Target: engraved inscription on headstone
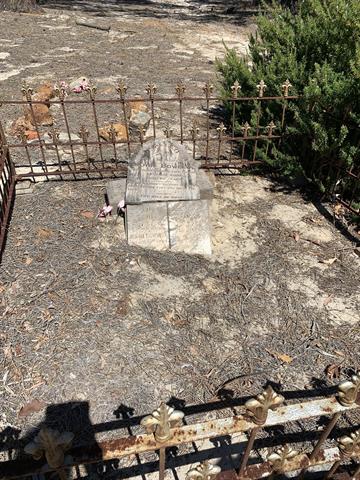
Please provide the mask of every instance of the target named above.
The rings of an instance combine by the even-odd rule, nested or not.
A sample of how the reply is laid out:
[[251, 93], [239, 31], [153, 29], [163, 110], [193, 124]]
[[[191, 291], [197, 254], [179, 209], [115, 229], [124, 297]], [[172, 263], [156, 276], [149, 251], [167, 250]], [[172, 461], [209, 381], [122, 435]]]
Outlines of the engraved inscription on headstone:
[[126, 192], [126, 204], [133, 204], [160, 201], [185, 200], [195, 200], [200, 199], [200, 191], [197, 182], [198, 165], [191, 157], [183, 145], [171, 139], [158, 139], [144, 145], [140, 152], [129, 162]]
[[166, 202], [162, 203], [151, 203], [139, 205], [128, 205], [126, 211], [126, 222], [127, 240], [130, 245], [136, 245], [147, 248], [151, 248], [157, 250], [165, 250], [169, 249], [168, 216], [168, 207]]

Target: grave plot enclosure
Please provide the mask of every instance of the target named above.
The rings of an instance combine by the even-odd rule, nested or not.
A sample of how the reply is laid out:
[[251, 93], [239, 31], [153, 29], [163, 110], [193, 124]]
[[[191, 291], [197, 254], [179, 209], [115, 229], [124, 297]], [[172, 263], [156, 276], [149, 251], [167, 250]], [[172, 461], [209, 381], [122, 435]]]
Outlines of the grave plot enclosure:
[[[239, 85], [233, 85], [231, 96], [227, 99], [233, 106], [233, 114], [226, 127], [219, 116], [219, 104], [225, 99], [214, 94], [214, 88], [209, 82], [199, 91], [190, 96], [184, 84], [180, 83], [175, 87], [173, 96], [163, 96], [154, 84], [147, 84], [144, 96], [132, 96], [126, 85], [119, 84], [111, 95], [97, 94], [97, 88], [88, 83], [81, 93], [75, 93], [62, 82], [60, 86], [50, 87], [45, 97], [40, 87], [37, 91], [25, 84], [22, 89], [23, 99], [15, 100], [1, 99], [0, 119], [4, 132], [2, 140], [8, 147], [15, 166], [18, 178], [27, 178], [59, 176], [63, 177], [84, 174], [124, 172], [129, 157], [137, 152], [146, 141], [162, 137], [173, 138], [184, 144], [201, 166], [207, 168], [233, 167], [237, 168], [258, 163], [258, 147], [261, 142], [271, 148], [271, 143], [279, 140], [284, 129], [285, 115], [288, 103], [297, 97], [289, 97], [288, 90], [284, 90], [284, 96], [265, 97], [260, 84], [258, 97], [239, 97]], [[256, 124], [251, 124], [251, 118], [243, 118], [242, 135], [238, 135], [239, 128], [235, 107], [238, 102], [250, 102], [257, 106]], [[267, 125], [261, 125], [261, 113], [267, 102], [277, 102], [279, 106], [279, 118]]]

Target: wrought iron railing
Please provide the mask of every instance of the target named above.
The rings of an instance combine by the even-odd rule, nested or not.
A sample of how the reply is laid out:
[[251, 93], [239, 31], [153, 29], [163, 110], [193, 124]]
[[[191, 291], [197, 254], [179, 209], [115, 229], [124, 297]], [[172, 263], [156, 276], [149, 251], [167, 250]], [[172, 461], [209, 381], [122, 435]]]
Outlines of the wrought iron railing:
[[[289, 95], [290, 82], [284, 82], [282, 96], [264, 96], [264, 81], [258, 85], [258, 97], [243, 97], [239, 95], [239, 85], [235, 82], [227, 99], [214, 95], [214, 86], [209, 82], [204, 85], [200, 95], [188, 96], [185, 84], [179, 83], [174, 90], [174, 95], [168, 96], [160, 95], [156, 86], [150, 82], [145, 89], [146, 95], [141, 97], [129, 95], [127, 86], [121, 83], [114, 90], [114, 98], [100, 98], [95, 87], [89, 84], [78, 99], [63, 82], [54, 89], [54, 99], [38, 100], [32, 88], [25, 84], [22, 89], [23, 100], [1, 100], [0, 117], [9, 124], [11, 119], [16, 120], [15, 111], [19, 115], [24, 108], [28, 123], [32, 129], [32, 139], [27, 138], [26, 126], [6, 134], [6, 142], [15, 164], [18, 178], [28, 178], [60, 176], [65, 178], [69, 176], [110, 173], [125, 174], [128, 157], [137, 152], [144, 142], [160, 136], [173, 137], [185, 145], [203, 168], [241, 168], [261, 163], [258, 157], [259, 147], [264, 145], [268, 155], [273, 143], [280, 141], [285, 127], [285, 113], [289, 103], [298, 97]], [[256, 109], [256, 124], [249, 118], [237, 119], [236, 105], [242, 102], [251, 103]], [[279, 104], [279, 118], [273, 118], [269, 124], [261, 125], [262, 111], [272, 102]], [[143, 105], [147, 112], [142, 116], [149, 120], [143, 124], [133, 126], [129, 113], [134, 105]], [[226, 127], [219, 118], [216, 112], [224, 100], [232, 105], [232, 114]], [[47, 123], [52, 123], [51, 127], [43, 126], [37, 110], [41, 107], [48, 109], [51, 116]]]
[[[116, 469], [117, 478], [123, 478], [127, 476], [122, 469], [121, 459], [132, 456], [138, 463], [138, 474], [150, 473], [146, 463], [142, 464], [140, 458], [150, 452], [157, 453], [158, 461], [150, 471], [158, 472], [159, 480], [164, 480], [166, 469], [171, 469], [177, 478], [191, 480], [280, 478], [287, 472], [298, 478], [330, 478], [353, 479], [360, 478], [360, 432], [358, 423], [360, 411], [360, 374], [354, 374], [349, 380], [342, 382], [334, 396], [287, 404], [287, 400], [268, 386], [258, 397], [248, 399], [243, 406], [232, 403], [231, 416], [218, 415], [214, 419], [188, 423], [185, 419], [185, 413], [163, 403], [151, 414], [129, 423], [133, 427], [136, 422], [147, 432], [135, 435], [128, 427], [130, 435], [93, 444], [71, 447], [74, 436], [71, 432], [59, 432], [43, 426], [30, 442], [25, 445], [26, 458], [22, 457], [0, 463], [1, 478], [7, 480], [55, 471], [62, 480], [82, 477], [79, 466], [120, 459]], [[220, 472], [224, 453], [219, 446], [211, 451], [198, 449], [199, 442], [210, 439], [216, 447], [228, 438], [228, 454], [232, 466]], [[281, 427], [300, 424], [302, 428], [301, 432], [290, 434], [291, 444], [285, 432], [281, 434]], [[180, 458], [166, 456], [171, 447], [182, 447], [183, 454], [185, 445], [190, 446]], [[267, 442], [266, 431], [278, 427], [274, 436]], [[314, 420], [322, 421], [326, 420], [323, 430], [314, 425]], [[203, 460], [197, 467], [193, 466], [199, 459]], [[344, 429], [344, 417], [349, 421]], [[233, 449], [239, 445], [236, 456]], [[213, 457], [222, 460], [213, 463]], [[301, 399], [303, 392], [297, 392]], [[335, 430], [340, 421], [339, 431]], [[309, 431], [305, 425], [312, 426]]]

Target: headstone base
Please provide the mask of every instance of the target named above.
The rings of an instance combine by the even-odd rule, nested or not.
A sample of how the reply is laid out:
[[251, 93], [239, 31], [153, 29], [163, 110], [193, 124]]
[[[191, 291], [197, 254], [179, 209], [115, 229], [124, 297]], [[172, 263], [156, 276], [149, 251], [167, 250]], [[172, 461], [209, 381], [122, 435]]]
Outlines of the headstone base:
[[190, 201], [156, 202], [134, 205], [128, 205], [126, 211], [126, 228], [127, 240], [129, 244], [161, 251], [168, 250], [193, 254], [211, 255], [211, 246], [209, 212], [208, 200], [193, 200]]

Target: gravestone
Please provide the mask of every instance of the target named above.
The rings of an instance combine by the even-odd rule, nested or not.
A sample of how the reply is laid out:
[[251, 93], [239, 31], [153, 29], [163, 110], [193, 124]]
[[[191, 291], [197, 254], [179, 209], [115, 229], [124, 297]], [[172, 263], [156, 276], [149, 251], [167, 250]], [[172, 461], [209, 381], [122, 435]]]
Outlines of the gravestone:
[[144, 146], [134, 159], [129, 162], [126, 192], [126, 204], [134, 204], [158, 201], [185, 200], [193, 200], [200, 199], [200, 190], [197, 184], [197, 179], [198, 167], [195, 161], [191, 158], [183, 145], [170, 139], [159, 139], [148, 143]]
[[126, 187], [123, 179], [113, 182], [107, 189], [110, 203], [117, 202], [125, 192], [126, 211], [125, 222], [127, 240], [129, 244], [157, 250], [169, 250], [188, 253], [211, 255], [211, 245], [209, 209], [213, 188], [205, 172], [199, 170], [198, 165], [191, 157], [184, 146], [172, 139], [157, 139], [146, 143], [139, 153], [129, 161]]

